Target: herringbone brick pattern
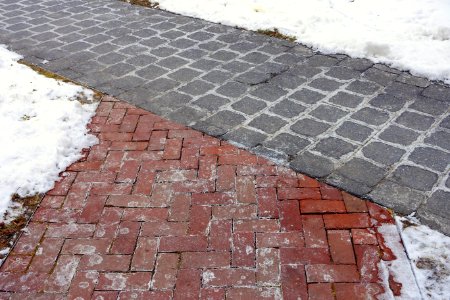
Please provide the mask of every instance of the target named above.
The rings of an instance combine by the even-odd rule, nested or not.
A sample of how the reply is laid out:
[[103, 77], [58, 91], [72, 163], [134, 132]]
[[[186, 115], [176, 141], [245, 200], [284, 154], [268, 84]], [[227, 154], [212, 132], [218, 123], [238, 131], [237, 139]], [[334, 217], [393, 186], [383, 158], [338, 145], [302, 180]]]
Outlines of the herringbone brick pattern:
[[392, 259], [375, 229], [382, 222], [393, 222], [390, 214], [384, 209], [263, 159], [217, 139], [165, 120], [150, 113], [106, 96], [101, 103], [90, 129], [99, 136], [100, 143], [85, 153], [85, 158], [72, 165], [55, 188], [48, 193], [1, 269], [0, 278], [0, 299], [226, 299], [344, 299], [371, 299], [383, 291], [376, 264], [382, 259]]

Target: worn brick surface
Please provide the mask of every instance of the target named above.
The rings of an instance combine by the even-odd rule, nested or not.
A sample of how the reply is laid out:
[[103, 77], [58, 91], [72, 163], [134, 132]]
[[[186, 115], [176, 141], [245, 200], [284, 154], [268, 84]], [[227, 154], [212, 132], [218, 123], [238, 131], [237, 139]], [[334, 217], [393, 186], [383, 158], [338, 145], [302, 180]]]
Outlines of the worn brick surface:
[[[124, 107], [116, 128], [91, 126], [93, 133], [99, 135], [100, 143], [89, 152], [105, 151], [102, 159], [87, 155], [44, 197], [43, 206], [38, 210], [0, 270], [0, 290], [5, 299], [19, 295], [25, 299], [37, 299], [38, 294], [45, 299], [223, 299], [299, 299], [331, 299], [335, 296], [373, 295], [383, 292], [377, 267], [383, 252], [390, 249], [378, 244], [376, 225], [393, 222], [387, 210], [251, 154], [227, 143], [160, 118], [105, 96], [97, 114], [116, 119], [115, 107]], [[147, 140], [129, 141], [128, 146], [119, 149], [103, 140], [115, 135], [102, 133], [120, 132], [122, 127], [134, 135], [137, 131], [149, 133]], [[104, 174], [105, 185], [79, 185], [94, 180], [91, 161], [95, 161], [97, 172]], [[67, 200], [72, 201], [71, 191], [82, 197], [84, 201], [74, 206], [65, 206]], [[184, 153], [189, 153], [191, 163], [182, 163]], [[144, 142], [145, 147], [132, 145]]]

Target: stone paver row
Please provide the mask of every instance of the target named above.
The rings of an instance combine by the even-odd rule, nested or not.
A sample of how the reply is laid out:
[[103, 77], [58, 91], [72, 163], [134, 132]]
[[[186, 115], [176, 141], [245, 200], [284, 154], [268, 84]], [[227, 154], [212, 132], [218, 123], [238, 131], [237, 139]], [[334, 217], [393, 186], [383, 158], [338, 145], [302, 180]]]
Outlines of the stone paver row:
[[[61, 181], [47, 194], [0, 270], [0, 299], [226, 299], [373, 299], [385, 291], [378, 267], [380, 260], [389, 261], [395, 259], [377, 229], [381, 225], [394, 223], [390, 213], [376, 204], [358, 198], [233, 146], [226, 142], [174, 123], [146, 111], [110, 97], [104, 97], [89, 128], [99, 137], [100, 143], [84, 153], [84, 158], [69, 167]], [[395, 282], [390, 281], [393, 292], [398, 293]]]
[[88, 1], [84, 0], [55, 1], [5, 0], [0, 3], [0, 41], [23, 55], [27, 61], [181, 123], [248, 148], [254, 152], [289, 165], [296, 170], [314, 176], [357, 195], [370, 198], [401, 213], [418, 212], [422, 220], [449, 234], [450, 162], [450, 88], [364, 59], [355, 59], [342, 55], [324, 55], [297, 44], [238, 29], [153, 9], [149, 9], [111, 0]]

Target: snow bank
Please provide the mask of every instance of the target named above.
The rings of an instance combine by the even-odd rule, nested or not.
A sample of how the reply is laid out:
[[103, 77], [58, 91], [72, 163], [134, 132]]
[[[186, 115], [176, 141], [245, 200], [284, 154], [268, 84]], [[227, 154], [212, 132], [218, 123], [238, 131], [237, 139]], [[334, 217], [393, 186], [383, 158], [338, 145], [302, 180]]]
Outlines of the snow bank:
[[354, 57], [364, 57], [376, 62], [382, 62], [397, 68], [411, 71], [413, 74], [446, 81], [450, 84], [450, 0], [379, 0], [375, 1], [361, 0], [250, 0], [158, 0], [160, 8], [170, 11], [228, 25], [244, 27], [251, 30], [276, 28], [282, 33], [296, 37], [298, 41], [326, 53], [344, 53]]
[[86, 126], [95, 112], [97, 104], [82, 104], [76, 100], [79, 96], [88, 100], [93, 100], [93, 92], [81, 87], [48, 78], [17, 62], [20, 56], [7, 50], [4, 46], [0, 45], [0, 182], [0, 221], [4, 220], [6, 211], [11, 205], [11, 195], [17, 194], [23, 197], [46, 192], [54, 186], [54, 182], [58, 180], [60, 172], [64, 171], [66, 167], [80, 158], [82, 149], [94, 145], [97, 141], [96, 137], [88, 133]]

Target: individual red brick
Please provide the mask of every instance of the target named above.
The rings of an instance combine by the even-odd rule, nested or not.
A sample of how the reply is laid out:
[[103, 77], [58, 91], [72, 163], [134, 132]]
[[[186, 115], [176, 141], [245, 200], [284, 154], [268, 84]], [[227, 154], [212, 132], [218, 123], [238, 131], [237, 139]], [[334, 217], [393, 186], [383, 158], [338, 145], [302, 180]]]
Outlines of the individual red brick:
[[258, 219], [256, 220], [239, 220], [235, 222], [234, 231], [237, 232], [276, 232], [280, 231], [280, 226], [278, 222], [278, 220], [272, 219]]
[[288, 248], [290, 247], [295, 248], [304, 248], [304, 240], [302, 234], [299, 232], [280, 232], [278, 233], [256, 233], [256, 242], [257, 248], [281, 248], [279, 247]]
[[138, 207], [148, 207], [152, 206], [152, 201], [150, 197], [145, 195], [110, 195], [106, 203], [108, 206], [123, 207], [137, 208]]
[[256, 187], [263, 188], [273, 188], [277, 186], [278, 178], [278, 176], [256, 176]]
[[214, 181], [208, 180], [199, 180], [197, 181], [176, 182], [172, 184], [173, 190], [176, 193], [204, 193], [213, 192], [215, 188], [215, 186]]
[[46, 224], [43, 224], [34, 222], [30, 222], [20, 237], [15, 246], [11, 252], [15, 254], [29, 255], [34, 253], [43, 235], [46, 230]]
[[200, 294], [201, 278], [201, 274], [200, 270], [190, 269], [181, 269], [178, 273], [176, 284], [176, 288], [174, 292], [174, 300], [198, 299]]
[[89, 183], [98, 182], [113, 183], [116, 177], [116, 173], [115, 172], [107, 171], [103, 172], [93, 171], [89, 171], [85, 172], [79, 172], [76, 178], [75, 182], [82, 182]]
[[71, 165], [67, 170], [70, 171], [99, 171], [103, 164], [103, 161], [85, 161], [81, 162], [78, 162]]
[[202, 137], [202, 133], [191, 129], [173, 129], [168, 131], [168, 138], [198, 138]]
[[355, 245], [355, 252], [357, 260], [357, 264], [361, 275], [361, 280], [364, 282], [371, 282], [375, 283], [380, 280], [378, 274], [379, 274], [378, 265], [381, 259], [380, 256], [380, 250], [377, 246], [373, 245]]
[[142, 223], [140, 236], [145, 236], [154, 237], [163, 236], [179, 236], [186, 235], [188, 231], [189, 224], [186, 222], [169, 222], [162, 220], [158, 220], [160, 221], [146, 222]]
[[328, 244], [323, 220], [321, 215], [302, 215], [302, 223], [305, 243], [306, 247], [317, 248], [328, 248]]
[[304, 188], [315, 188], [320, 187], [320, 183], [316, 180], [305, 175], [299, 174], [297, 174], [298, 182], [299, 187]]
[[124, 156], [125, 156], [125, 152], [121, 151], [109, 151], [103, 167], [103, 171], [115, 172], [119, 172], [121, 164]]
[[128, 299], [141, 300], [145, 300], [149, 299], [154, 300], [168, 300], [172, 299], [172, 291], [138, 291], [135, 290], [131, 291], [121, 291], [118, 298], [116, 299], [124, 300]]
[[257, 206], [252, 204], [248, 205], [236, 205], [216, 206], [212, 207], [212, 214], [215, 219], [257, 219]]
[[170, 208], [168, 220], [171, 221], [175, 221], [179, 222], [188, 221], [190, 216], [189, 212], [191, 201], [191, 195], [189, 194], [178, 194], [173, 197], [172, 203]]
[[211, 217], [211, 207], [206, 206], [192, 205], [191, 207], [189, 228], [188, 232], [193, 235], [200, 234], [205, 234], [209, 224]]
[[281, 175], [277, 177], [277, 181], [276, 186], [280, 189], [292, 189], [292, 191], [295, 191], [294, 188], [298, 188], [298, 178], [297, 180], [296, 176], [281, 176]]
[[279, 285], [280, 281], [280, 275], [279, 271], [280, 261], [279, 249], [271, 248], [259, 248], [256, 253], [256, 278], [258, 285], [265, 286], [270, 286]]
[[119, 109], [113, 108], [110, 112], [107, 121], [108, 124], [119, 124], [121, 123], [126, 112], [126, 109]]
[[40, 204], [40, 207], [45, 208], [60, 208], [62, 205], [64, 201], [65, 197], [63, 196], [55, 196], [45, 195]]
[[374, 299], [378, 299], [378, 296], [384, 292], [384, 290], [379, 284], [373, 283], [356, 284], [348, 283], [336, 283], [335, 288], [336, 300], [345, 300], [352, 299], [359, 300]]
[[112, 141], [131, 141], [132, 137], [132, 133], [122, 132], [105, 132], [104, 129], [102, 133], [100, 133], [99, 137], [101, 140]]
[[92, 186], [91, 191], [91, 195], [120, 195], [131, 194], [132, 186], [132, 184], [128, 183], [118, 183], [114, 184], [104, 183], [93, 183]]
[[171, 185], [167, 183], [155, 183], [152, 189], [152, 193], [150, 198], [151, 202], [150, 201], [150, 206], [155, 207], [168, 207], [170, 204], [173, 191], [172, 192]]
[[105, 207], [98, 224], [95, 232], [94, 236], [100, 238], [104, 237], [107, 238], [112, 238], [114, 237], [120, 221], [123, 211], [121, 208], [109, 207]]
[[72, 223], [70, 224], [51, 224], [49, 225], [46, 233], [46, 237], [63, 238], [76, 238], [91, 237], [95, 229], [95, 224], [80, 224]]
[[80, 215], [77, 222], [80, 223], [97, 223], [99, 220], [103, 211], [104, 206], [107, 198], [107, 196], [96, 196], [92, 195], [87, 198], [87, 202], [86, 205]]
[[360, 278], [358, 271], [355, 265], [340, 265], [318, 264], [312, 264], [305, 267], [307, 279], [308, 282], [359, 282]]
[[284, 187], [278, 189], [278, 198], [281, 200], [296, 200], [315, 199], [321, 199], [321, 195], [319, 189], [315, 188], [284, 188]]
[[239, 150], [235, 147], [231, 145], [223, 145], [221, 146], [205, 146], [201, 147], [200, 154], [203, 155], [220, 155], [218, 156], [237, 154]]
[[122, 165], [117, 176], [116, 181], [118, 183], [134, 183], [137, 177], [140, 166], [140, 162], [135, 160], [126, 160], [122, 162]]
[[83, 208], [90, 189], [92, 184], [80, 182], [76, 182], [72, 184], [64, 202], [63, 207], [69, 209], [81, 209]]
[[220, 145], [220, 141], [216, 138], [208, 136], [203, 134], [201, 137], [188, 137], [184, 138], [183, 143], [183, 147], [190, 148], [192, 148], [200, 150], [200, 148], [209, 147], [215, 147]]
[[[313, 284], [308, 284], [308, 290], [309, 300], [334, 300], [334, 292], [332, 288], [332, 284], [328, 283], [315, 283]], [[351, 299], [353, 298], [348, 298]]]
[[45, 281], [44, 291], [49, 292], [63, 293], [68, 291], [69, 287], [74, 276], [76, 272], [78, 265], [80, 261], [80, 257], [71, 255], [61, 255], [58, 259], [55, 267], [52, 271], [52, 273], [49, 278]]
[[85, 272], [77, 272], [74, 277], [70, 285], [69, 292], [67, 296], [68, 299], [90, 299], [93, 292], [98, 279], [99, 275], [97, 271], [89, 271]]
[[49, 273], [53, 268], [55, 264], [56, 259], [64, 243], [64, 239], [45, 238], [40, 244], [33, 259], [29, 268], [29, 271], [34, 272], [45, 273]]
[[299, 206], [298, 201], [285, 201], [277, 203], [279, 207], [280, 219], [279, 217], [281, 227], [281, 231], [298, 231], [302, 230], [302, 222], [300, 214]]
[[105, 161], [110, 147], [111, 142], [107, 141], [101, 141], [101, 144], [95, 146], [91, 148], [87, 158], [88, 161]]
[[238, 176], [240, 177], [236, 177], [236, 188], [237, 198], [238, 202], [245, 203], [256, 203], [256, 192], [255, 187], [254, 180], [253, 176]]
[[206, 251], [207, 247], [207, 240], [205, 236], [195, 235], [190, 235], [188, 236], [173, 236], [161, 237], [160, 242], [159, 251], [164, 252], [172, 252], [193, 251]]
[[168, 139], [165, 144], [163, 156], [163, 159], [176, 159], [174, 160], [180, 159], [181, 155], [182, 140], [180, 139]]
[[350, 232], [346, 230], [330, 230], [326, 233], [328, 233], [328, 242], [330, 247], [330, 251], [333, 262], [337, 264], [355, 264], [355, 259], [353, 251], [353, 246], [351, 241]]
[[150, 195], [152, 191], [152, 186], [156, 176], [156, 172], [146, 172], [141, 170], [137, 175], [136, 182], [133, 188], [132, 194], [146, 195]]
[[358, 198], [345, 192], [342, 192], [343, 198], [346, 208], [347, 212], [352, 212], [350, 213], [357, 212], [367, 212], [368, 210], [366, 205], [366, 201]]
[[209, 179], [214, 178], [216, 177], [217, 163], [217, 157], [213, 156], [204, 156], [199, 158], [198, 178], [205, 179]]
[[149, 141], [151, 136], [151, 132], [149, 131], [136, 131], [133, 133], [132, 140], [137, 142], [142, 141]]
[[197, 205], [226, 205], [235, 203], [235, 198], [233, 194], [225, 193], [219, 193], [215, 192], [217, 193], [196, 193], [192, 194], [192, 204]]
[[250, 285], [255, 285], [255, 271], [241, 268], [232, 268], [230, 269], [213, 269], [203, 272], [203, 282], [204, 286], [213, 286], [218, 287]]
[[110, 250], [110, 254], [133, 254], [136, 244], [140, 228], [140, 222], [135, 222], [124, 221], [120, 223], [116, 238], [114, 240]]
[[179, 254], [175, 253], [159, 253], [157, 258], [157, 262], [154, 277], [153, 275], [152, 285], [153, 289], [172, 289], [175, 285], [177, 276], [177, 272], [179, 261]]
[[132, 273], [100, 273], [96, 289], [103, 290], [117, 290], [121, 291], [132, 290], [147, 290], [151, 279], [151, 272], [136, 272]]
[[135, 131], [137, 124], [137, 123], [139, 119], [139, 115], [130, 114], [126, 114], [121, 124], [120, 125], [120, 132], [127, 132], [131, 133]]
[[111, 244], [111, 240], [106, 238], [82, 238], [78, 239], [66, 239], [64, 243], [63, 247], [61, 251], [62, 254], [80, 254], [85, 255], [97, 253], [100, 254], [106, 254]]
[[190, 268], [212, 268], [229, 267], [231, 258], [230, 257], [230, 252], [182, 252], [181, 255], [181, 263], [180, 267], [189, 269]]
[[188, 129], [184, 126], [161, 118], [161, 120], [155, 123], [155, 124], [154, 128], [157, 130], [177, 130], [175, 129], [184, 130]]
[[308, 299], [306, 280], [305, 273], [303, 265], [281, 265], [281, 282], [283, 299], [288, 300]]
[[223, 288], [201, 288], [200, 293], [200, 300], [220, 300], [225, 299], [225, 289]]
[[113, 107], [114, 103], [115, 102], [111, 102], [101, 101], [98, 106], [96, 112], [96, 117], [108, 117]]
[[256, 166], [238, 166], [237, 171], [237, 176], [256, 175], [261, 175], [270, 176], [277, 175], [277, 167], [275, 166], [260, 165]]
[[197, 179], [197, 171], [195, 170], [165, 170], [167, 171], [163, 171], [158, 174], [158, 182], [167, 182], [184, 181], [188, 180], [189, 181], [193, 181]]
[[275, 188], [259, 188], [256, 190], [257, 192], [258, 216], [262, 217], [277, 218], [279, 217], [278, 202], [277, 196]]
[[368, 229], [352, 229], [351, 231], [354, 245], [360, 244], [375, 245], [377, 245], [378, 244], [376, 234], [372, 230]]
[[330, 263], [330, 257], [329, 252], [327, 248], [280, 248], [280, 256], [281, 264], [300, 264], [302, 265], [311, 264]]
[[324, 200], [320, 201], [316, 200], [301, 200], [300, 203], [300, 209], [303, 214], [314, 213], [345, 213], [346, 209], [343, 201], [337, 200]]
[[243, 299], [241, 300], [248, 299], [278, 299], [281, 294], [280, 288], [264, 287], [232, 287], [227, 290], [226, 295], [226, 299]]
[[183, 148], [182, 147], [182, 151], [180, 163], [180, 167], [187, 169], [198, 169], [198, 165], [199, 163], [198, 158], [199, 154], [197, 149]]
[[133, 108], [129, 108], [127, 111], [127, 115], [145, 115], [149, 114], [146, 110], [134, 107]]
[[368, 214], [364, 213], [354, 213], [352, 214], [347, 214], [325, 215], [323, 216], [325, 227], [328, 228], [344, 229], [349, 228], [365, 228], [370, 227], [370, 220]]
[[383, 223], [390, 224], [395, 224], [395, 220], [394, 220], [390, 211], [389, 210], [378, 205], [370, 202], [367, 202], [367, 206], [369, 211], [370, 216], [374, 219], [380, 224], [385, 224]]
[[224, 250], [228, 252], [231, 248], [232, 230], [232, 220], [212, 220], [211, 222], [209, 234], [209, 245], [208, 249], [218, 251]]
[[343, 200], [341, 191], [335, 188], [323, 183], [321, 183], [320, 186], [320, 190], [322, 197], [322, 199], [327, 200]]
[[147, 149], [148, 145], [148, 142], [123, 142], [113, 141], [111, 145], [110, 150], [130, 151], [143, 150]]
[[19, 273], [2, 272], [0, 275], [0, 290], [7, 292], [26, 292], [30, 293], [42, 291], [43, 284], [48, 276], [48, 274], [33, 272], [29, 272], [25, 274]]
[[25, 272], [32, 258], [32, 256], [15, 255], [9, 255], [7, 259], [4, 262], [0, 269], [1, 272], [22, 273]]
[[255, 267], [255, 237], [254, 233], [248, 232], [233, 233], [232, 263], [232, 266], [237, 267]]
[[234, 166], [228, 165], [222, 165], [217, 167], [217, 171], [216, 190], [219, 191], [225, 191], [234, 190], [235, 188], [236, 169]]
[[84, 271], [91, 270], [111, 272], [124, 272], [128, 270], [130, 263], [131, 259], [131, 255], [109, 255], [91, 254], [82, 256], [79, 266], [79, 270]]
[[59, 223], [71, 223], [76, 222], [80, 214], [80, 210], [66, 209], [58, 209], [39, 207], [36, 211], [34, 215], [34, 219], [36, 222]]
[[60, 180], [56, 182], [54, 188], [46, 193], [48, 194], [46, 195], [58, 196], [67, 195], [68, 192], [77, 174], [76, 172], [64, 172], [63, 176]]
[[127, 208], [124, 212], [122, 219], [128, 221], [135, 221], [146, 222], [150, 221], [163, 220], [167, 219], [168, 212], [168, 208]]

